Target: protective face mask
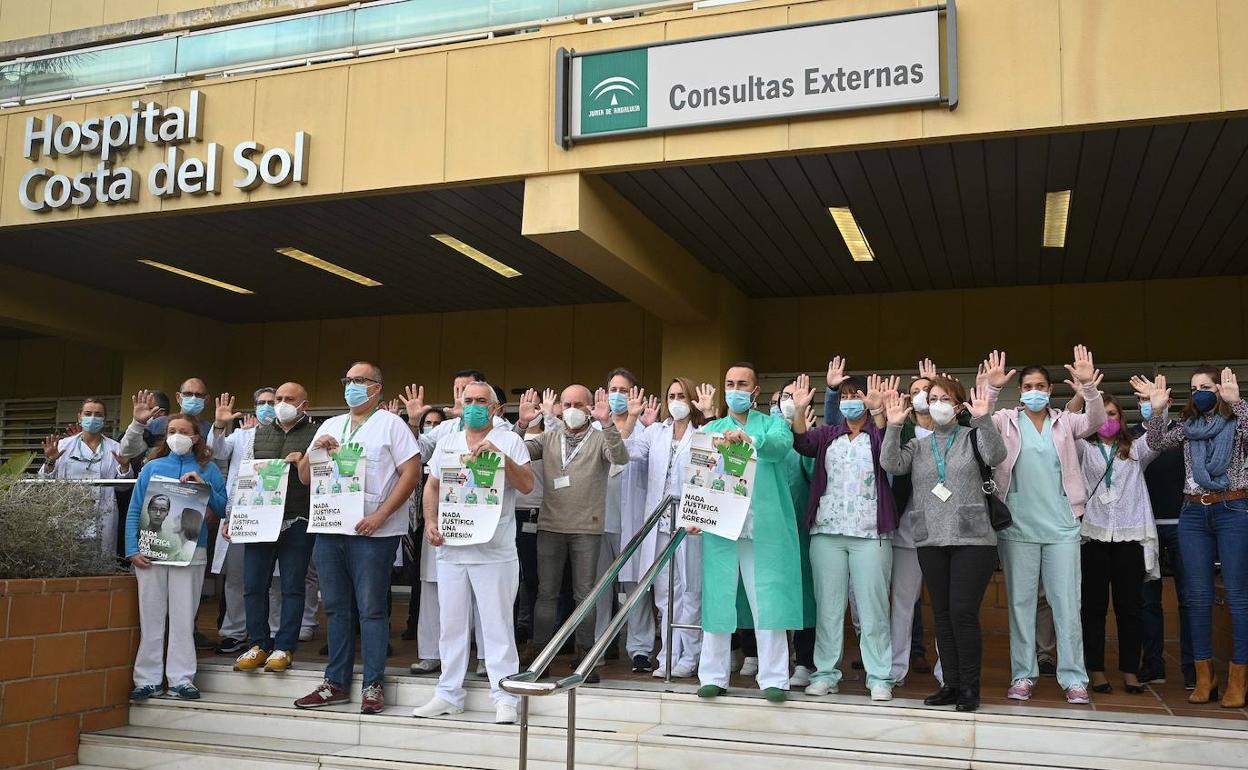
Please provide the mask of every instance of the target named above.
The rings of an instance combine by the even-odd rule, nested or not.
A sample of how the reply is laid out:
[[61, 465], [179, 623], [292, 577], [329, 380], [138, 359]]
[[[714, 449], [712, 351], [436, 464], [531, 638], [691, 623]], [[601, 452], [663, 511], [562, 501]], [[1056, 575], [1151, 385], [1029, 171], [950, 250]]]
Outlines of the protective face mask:
[[181, 411], [185, 414], [193, 416], [197, 416], [202, 412], [204, 405], [204, 399], [197, 396], [191, 396], [189, 397], [182, 397], [180, 403]]
[[1199, 390], [1192, 393], [1192, 402], [1197, 410], [1202, 414], [1211, 411], [1217, 405], [1217, 394], [1212, 391]]
[[920, 391], [912, 397], [911, 403], [912, 407], [916, 413], [929, 413], [929, 405], [927, 393], [926, 391]]
[[729, 390], [725, 394], [725, 401], [730, 411], [735, 414], [743, 414], [749, 410], [753, 402], [753, 395], [751, 391]]
[[578, 408], [569, 408], [564, 410], [562, 419], [567, 427], [572, 430], [578, 430], [586, 424], [588, 420], [588, 415], [582, 410]]
[[350, 408], [355, 408], [369, 401], [368, 388], [367, 384], [348, 383], [344, 389], [344, 397], [345, 401]]
[[257, 405], [255, 410], [256, 416], [259, 422], [266, 425], [270, 424], [276, 419], [277, 415], [276, 409], [273, 404], [263, 403]]
[[1120, 429], [1120, 421], [1116, 418], [1110, 418], [1098, 428], [1098, 433], [1101, 438], [1109, 439], [1117, 435]]
[[773, 417], [780, 418], [784, 415], [779, 404], [771, 405], [769, 414]]
[[850, 420], [854, 420], [862, 417], [865, 413], [865, 403], [860, 399], [848, 399], [840, 402], [840, 410], [845, 417]]
[[1150, 420], [1153, 414], [1152, 403], [1147, 401], [1139, 405], [1140, 414], [1143, 420]]
[[432, 432], [432, 430], [437, 426], [430, 424], [426, 424], [422, 426], [421, 431], [422, 435], [426, 435]]
[[668, 405], [669, 412], [674, 420], [684, 420], [690, 415], [690, 407], [687, 401], [675, 399], [677, 400], [669, 400]]
[[953, 405], [942, 401], [930, 402], [929, 409], [929, 414], [932, 419], [937, 425], [944, 426], [950, 424], [954, 419], [956, 415], [956, 410]]
[[485, 405], [477, 404], [468, 404], [463, 407], [463, 422], [468, 428], [475, 429], [479, 429], [485, 427], [489, 422], [489, 409]]
[[1050, 400], [1050, 396], [1048, 392], [1036, 390], [1032, 390], [1023, 393], [1020, 398], [1023, 405], [1031, 412], [1041, 412], [1048, 408]]
[[608, 393], [608, 404], [612, 413], [617, 414], [622, 414], [626, 412], [628, 407], [628, 398], [626, 394], [616, 392]]
[[294, 422], [297, 418], [299, 414], [299, 409], [293, 404], [286, 402], [278, 402], [275, 407], [275, 415], [276, 419], [283, 423], [288, 424]]
[[166, 442], [171, 452], [176, 455], [183, 456], [190, 452], [194, 443], [193, 437], [182, 434], [171, 434], [166, 437]]
[[103, 417], [96, 415], [90, 415], [80, 417], [80, 424], [84, 432], [93, 434], [97, 434], [103, 429], [105, 422]]
[[780, 400], [780, 411], [783, 418], [787, 420], [791, 419], [795, 413], [796, 409], [794, 401], [791, 399]]

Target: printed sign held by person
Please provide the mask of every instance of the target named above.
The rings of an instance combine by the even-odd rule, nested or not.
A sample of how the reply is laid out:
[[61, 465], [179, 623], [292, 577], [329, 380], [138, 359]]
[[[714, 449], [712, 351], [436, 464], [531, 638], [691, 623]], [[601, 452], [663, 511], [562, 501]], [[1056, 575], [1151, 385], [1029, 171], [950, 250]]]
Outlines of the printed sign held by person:
[[289, 476], [291, 465], [283, 460], [247, 460], [240, 465], [235, 488], [231, 491], [233, 503], [229, 527], [232, 541], [238, 543], [277, 541], [282, 527]]
[[502, 513], [502, 502], [505, 484], [505, 475], [502, 471], [503, 456], [492, 452], [485, 452], [477, 456], [462, 455], [458, 464], [449, 464], [441, 467], [438, 513], [438, 526], [447, 546], [473, 545], [489, 542], [493, 537]]
[[153, 476], [147, 486], [139, 521], [139, 553], [153, 563], [168, 566], [185, 566], [191, 562], [197, 546], [201, 529], [205, 524], [205, 512], [208, 508], [211, 487], [205, 484], [179, 481], [168, 477]]
[[678, 524], [682, 527], [692, 527], [733, 541], [739, 538], [745, 523], [750, 506], [756, 467], [755, 452], [749, 444], [735, 444], [722, 442], [722, 434], [698, 432], [692, 438], [685, 483], [682, 494]]
[[348, 442], [331, 453], [319, 448], [310, 449], [308, 456], [310, 467], [310, 512], [307, 532], [356, 535], [355, 527], [364, 518], [364, 481], [366, 477], [367, 459], [365, 448], [360, 443]]

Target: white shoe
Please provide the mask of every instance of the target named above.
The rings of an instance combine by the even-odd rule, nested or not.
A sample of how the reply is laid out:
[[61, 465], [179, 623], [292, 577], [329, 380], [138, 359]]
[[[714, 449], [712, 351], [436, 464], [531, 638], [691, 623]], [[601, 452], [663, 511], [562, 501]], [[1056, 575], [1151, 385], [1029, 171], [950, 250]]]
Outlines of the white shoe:
[[757, 675], [759, 670], [758, 657], [745, 657], [740, 670], [740, 675], [747, 677], [752, 677]]
[[424, 705], [416, 708], [412, 712], [413, 717], [424, 718], [429, 718], [444, 715], [454, 715], [463, 713], [464, 709], [461, 707], [457, 707], [439, 698], [436, 697]]
[[665, 678], [667, 674], [666, 669], [660, 667], [652, 671], [652, 677], [661, 679]]
[[487, 669], [484, 660], [479, 660], [477, 666], [474, 673], [478, 676], [487, 676]]
[[496, 705], [496, 713], [494, 722], [497, 724], [515, 724], [518, 720], [518, 713], [515, 705], [504, 703]]
[[694, 677], [694, 668], [676, 664], [672, 670], [672, 679], [681, 679]]
[[893, 698], [893, 690], [892, 686], [885, 684], [877, 684], [871, 688], [871, 700], [879, 702], [884, 701], [891, 701]]
[[730, 671], [734, 673], [739, 672], [744, 662], [744, 656], [741, 649], [731, 650], [730, 657]]
[[417, 662], [410, 665], [410, 672], [413, 674], [428, 674], [440, 670], [441, 664], [439, 659], [422, 659]]
[[308, 626], [309, 627], [301, 627], [298, 636], [298, 640], [302, 642], [312, 641], [316, 628]]
[[789, 681], [790, 687], [805, 687], [811, 683], [811, 676], [812, 672], [804, 666], [798, 665]]
[[804, 690], [805, 694], [815, 696], [821, 696], [838, 693], [839, 689], [838, 685], [833, 684], [825, 679], [819, 679], [811, 682]]

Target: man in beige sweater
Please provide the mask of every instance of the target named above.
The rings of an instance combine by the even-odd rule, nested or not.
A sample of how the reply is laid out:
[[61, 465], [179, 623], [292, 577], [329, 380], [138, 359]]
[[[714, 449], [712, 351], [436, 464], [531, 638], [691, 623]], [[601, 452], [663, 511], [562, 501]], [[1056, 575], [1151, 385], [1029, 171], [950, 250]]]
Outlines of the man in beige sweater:
[[[611, 464], [623, 465], [629, 462], [629, 454], [611, 416], [606, 394], [600, 390], [596, 397], [583, 385], [570, 385], [561, 393], [562, 424], [553, 430], [543, 431], [536, 401], [527, 398], [522, 402], [516, 430], [524, 433], [531, 459], [542, 460], [544, 497], [538, 519], [537, 551], [539, 583], [534, 622], [534, 642], [539, 648], [549, 643], [554, 631], [557, 604], [566, 562], [571, 564], [573, 599], [579, 605], [593, 587], [604, 522], [607, 483]], [[577, 630], [578, 657], [593, 645], [594, 616], [592, 612]], [[602, 426], [601, 431], [591, 428], [591, 418]], [[549, 415], [552, 403], [543, 410]], [[592, 674], [589, 681], [596, 681], [598, 675]]]

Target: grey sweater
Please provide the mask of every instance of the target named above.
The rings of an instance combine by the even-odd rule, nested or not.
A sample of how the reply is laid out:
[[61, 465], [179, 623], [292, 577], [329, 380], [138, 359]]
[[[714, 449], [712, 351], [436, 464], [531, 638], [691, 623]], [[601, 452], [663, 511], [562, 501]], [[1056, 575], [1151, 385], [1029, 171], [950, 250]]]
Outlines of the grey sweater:
[[[937, 429], [932, 436], [913, 439], [901, 446], [901, 428], [889, 426], [885, 434], [880, 463], [884, 470], [894, 475], [910, 474], [914, 490], [903, 516], [913, 518], [914, 540], [916, 547], [983, 545], [995, 545], [997, 540], [989, 519], [980, 475], [970, 443], [971, 430], [955, 425]], [[979, 449], [986, 463], [993, 466], [1005, 459], [1006, 449], [990, 415], [971, 419], [971, 426], [978, 429]], [[943, 452], [951, 431], [956, 429], [957, 433], [946, 457], [946, 486], [953, 495], [943, 502], [932, 491], [939, 482], [932, 439], [936, 440]]]
[[[577, 451], [569, 444], [568, 453], [574, 455], [565, 469], [563, 462], [562, 444], [563, 428], [523, 436], [532, 460], [542, 460], [542, 481], [544, 494], [538, 520], [538, 530], [569, 534], [602, 534], [604, 527], [606, 492], [611, 464], [626, 465], [631, 458], [615, 425], [611, 423], [601, 430], [588, 427]], [[569, 485], [555, 482], [563, 476], [568, 477]]]

